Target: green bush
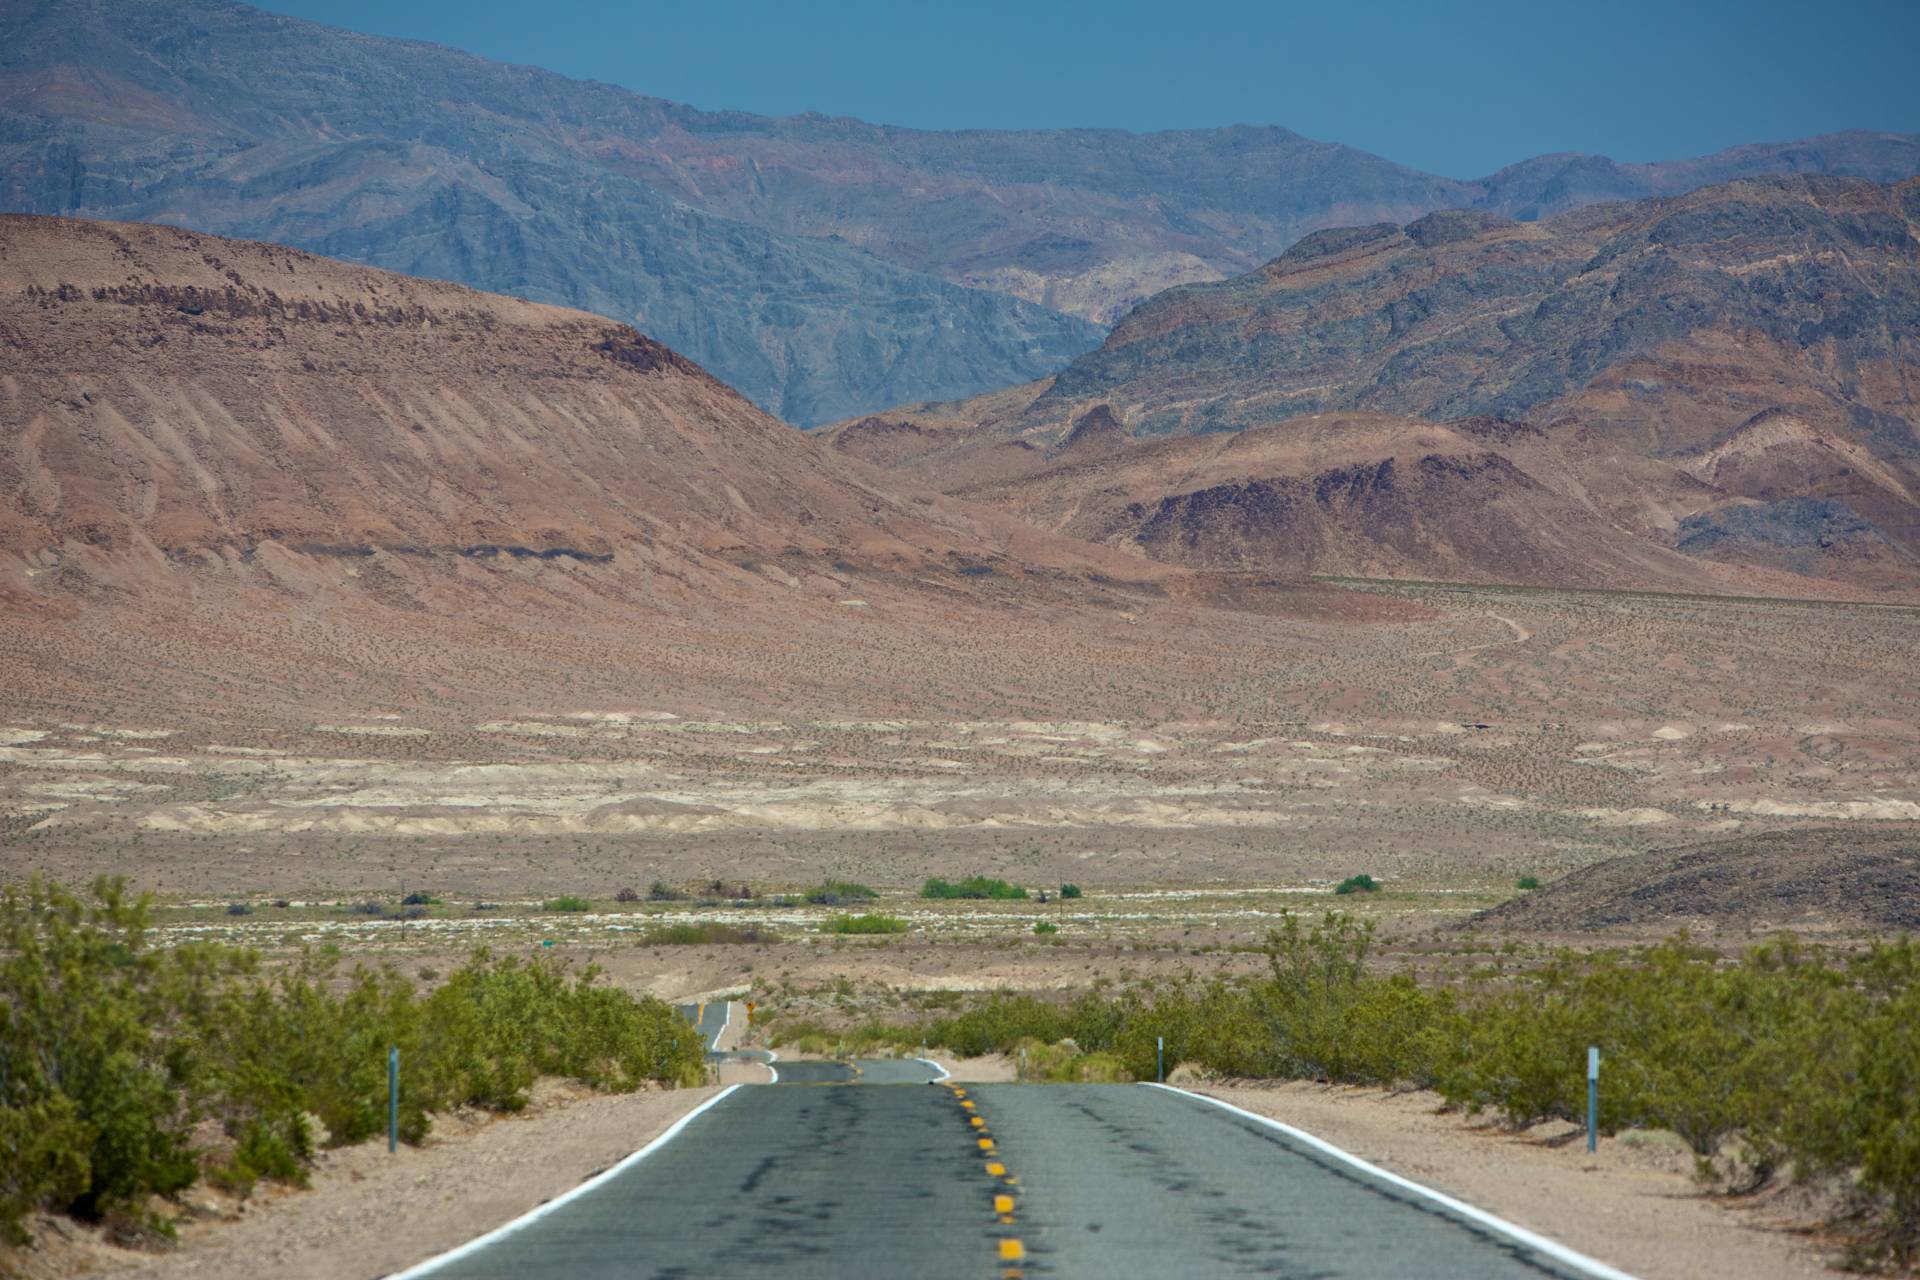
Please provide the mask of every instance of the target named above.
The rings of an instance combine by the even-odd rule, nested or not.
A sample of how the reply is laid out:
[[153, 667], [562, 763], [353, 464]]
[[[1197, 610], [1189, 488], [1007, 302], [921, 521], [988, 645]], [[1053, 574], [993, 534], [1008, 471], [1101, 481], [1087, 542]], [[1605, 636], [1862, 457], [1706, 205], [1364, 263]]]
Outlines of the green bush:
[[1525, 875], [1518, 878], [1516, 882], [1516, 888], [1521, 891], [1530, 891], [1539, 889], [1541, 882], [1538, 877], [1531, 875]]
[[1059, 896], [1063, 899], [1077, 899], [1083, 897], [1081, 887], [1073, 883], [1063, 883], [1059, 890]]
[[1363, 873], [1348, 878], [1339, 883], [1334, 890], [1335, 894], [1344, 895], [1357, 892], [1373, 892], [1380, 888], [1378, 884], [1370, 875]]
[[725, 944], [744, 945], [778, 942], [778, 935], [757, 925], [738, 926], [715, 922], [693, 922], [656, 925], [641, 932], [638, 945], [718, 945]]
[[[25, 1213], [47, 1207], [94, 1219], [118, 1212], [138, 1219], [149, 1197], [175, 1194], [206, 1173], [242, 1191], [262, 1177], [298, 1182], [317, 1142], [344, 1144], [371, 1137], [386, 1126], [387, 1050], [402, 1052], [401, 1135], [411, 1142], [425, 1136], [432, 1112], [463, 1104], [516, 1109], [539, 1074], [564, 1075], [610, 1091], [632, 1089], [645, 1080], [687, 1085], [704, 1078], [704, 1048], [697, 1033], [662, 1002], [598, 986], [593, 968], [571, 977], [555, 962], [477, 955], [426, 998], [397, 971], [359, 969], [342, 977], [332, 953], [309, 953], [277, 972], [263, 975], [252, 953], [199, 943], [166, 950], [148, 945], [146, 899], [130, 900], [119, 880], [99, 881], [90, 902], [36, 880], [0, 895], [0, 1151], [0, 1229], [17, 1240]], [[193, 1147], [193, 1131], [202, 1120], [217, 1121], [230, 1140], [221, 1162]]]
[[805, 902], [812, 905], [835, 906], [857, 905], [878, 899], [877, 891], [864, 884], [834, 880], [828, 880], [803, 895]]
[[1071, 1026], [1064, 1008], [1029, 996], [1017, 996], [1000, 993], [989, 997], [957, 1015], [936, 1020], [926, 1031], [926, 1043], [946, 1046], [963, 1057], [1009, 1052], [1023, 1040], [1032, 1039], [1050, 1043], [1069, 1037]]
[[1026, 890], [1002, 880], [977, 875], [955, 883], [938, 878], [927, 879], [919, 894], [924, 899], [959, 900], [1026, 900], [1029, 896]]
[[1040, 921], [1033, 925], [1033, 934], [1043, 936], [1054, 935], [1059, 932], [1058, 926], [1052, 922]]
[[1026, 1040], [1014, 1047], [1018, 1079], [1056, 1083], [1125, 1083], [1135, 1079], [1120, 1059], [1110, 1052], [1085, 1052], [1074, 1040], [1068, 1039], [1052, 1044], [1045, 1044], [1037, 1040]]
[[829, 918], [822, 927], [825, 932], [840, 935], [885, 935], [906, 933], [909, 929], [909, 923], [905, 919], [881, 913], [868, 913], [860, 915], [838, 914]]
[[590, 900], [574, 895], [564, 895], [544, 901], [543, 909], [556, 912], [587, 912], [593, 908]]

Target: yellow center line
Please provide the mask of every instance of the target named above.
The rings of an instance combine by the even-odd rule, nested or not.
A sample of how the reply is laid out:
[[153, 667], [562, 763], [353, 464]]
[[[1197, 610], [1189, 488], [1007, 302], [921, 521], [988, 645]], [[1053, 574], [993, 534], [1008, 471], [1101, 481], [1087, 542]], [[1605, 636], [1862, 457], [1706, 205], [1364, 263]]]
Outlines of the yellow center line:
[[[997, 1149], [993, 1138], [985, 1136], [987, 1125], [985, 1118], [977, 1113], [977, 1104], [966, 1097], [965, 1090], [949, 1083], [948, 1088], [968, 1116], [969, 1127], [975, 1132], [978, 1147], [986, 1157], [985, 1170], [989, 1177], [1008, 1187], [1017, 1186], [1017, 1179], [1009, 1174], [1006, 1165], [997, 1158]], [[997, 1224], [1013, 1226], [1016, 1201], [1013, 1195], [997, 1190], [991, 1200]], [[1012, 1237], [1003, 1237], [996, 1243], [1002, 1263], [1019, 1263], [1026, 1258], [1026, 1248], [1022, 1240]], [[1018, 1266], [1009, 1266], [1002, 1270], [1002, 1280], [1022, 1280], [1023, 1272]]]

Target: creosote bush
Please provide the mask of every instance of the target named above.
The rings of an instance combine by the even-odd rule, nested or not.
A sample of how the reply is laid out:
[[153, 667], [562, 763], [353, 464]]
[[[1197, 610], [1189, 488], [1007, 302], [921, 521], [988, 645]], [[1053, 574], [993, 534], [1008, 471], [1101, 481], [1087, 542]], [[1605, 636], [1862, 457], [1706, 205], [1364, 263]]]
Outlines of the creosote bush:
[[[432, 1113], [463, 1104], [509, 1111], [522, 1107], [537, 1076], [567, 1076], [607, 1090], [631, 1090], [647, 1080], [693, 1085], [705, 1076], [703, 1047], [698, 1034], [662, 1002], [600, 986], [596, 969], [570, 974], [560, 963], [478, 953], [429, 995], [391, 967], [339, 973], [335, 954], [311, 951], [289, 966], [266, 972], [252, 952], [199, 942], [164, 950], [149, 944], [147, 899], [130, 899], [119, 880], [101, 880], [88, 900], [38, 880], [0, 895], [0, 1152], [0, 1229], [18, 1240], [24, 1215], [38, 1208], [139, 1222], [150, 1197], [177, 1194], [205, 1174], [242, 1191], [262, 1177], [298, 1183], [317, 1144], [356, 1143], [385, 1129], [387, 1049], [401, 1051], [400, 1135], [415, 1143], [427, 1133]], [[232, 1141], [217, 1163], [192, 1138], [202, 1121], [215, 1121]]]
[[1344, 895], [1358, 892], [1373, 892], [1379, 889], [1379, 884], [1368, 874], [1362, 873], [1343, 880], [1337, 885], [1334, 892], [1339, 895]]
[[761, 944], [779, 941], [778, 934], [757, 925], [738, 926], [709, 922], [659, 924], [644, 931], [639, 938], [640, 945], [684, 945]]
[[822, 927], [825, 932], [838, 935], [885, 935], [902, 934], [909, 930], [909, 923], [905, 919], [881, 913], [868, 913], [857, 915], [845, 913], [829, 917]]
[[857, 905], [875, 900], [879, 896], [876, 890], [864, 884], [834, 880], [829, 880], [804, 894], [804, 901], [810, 905], [833, 906]]
[[563, 895], [544, 902], [543, 907], [546, 911], [565, 912], [589, 912], [592, 908], [592, 903], [587, 899], [574, 895]]
[[920, 892], [922, 899], [953, 900], [1025, 900], [1029, 897], [1026, 890], [1003, 880], [977, 875], [958, 882], [951, 882], [938, 878], [930, 878], [924, 884]]

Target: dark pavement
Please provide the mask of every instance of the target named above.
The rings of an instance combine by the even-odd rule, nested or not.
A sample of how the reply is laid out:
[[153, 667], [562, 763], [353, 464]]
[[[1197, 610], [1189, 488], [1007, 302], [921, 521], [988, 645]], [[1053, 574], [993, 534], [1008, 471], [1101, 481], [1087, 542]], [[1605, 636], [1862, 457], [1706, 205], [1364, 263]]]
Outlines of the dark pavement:
[[680, 1135], [620, 1174], [492, 1244], [431, 1271], [435, 1277], [911, 1277], [1096, 1277], [1101, 1280], [1189, 1277], [1411, 1278], [1453, 1280], [1585, 1275], [1244, 1117], [1171, 1092], [1131, 1085], [876, 1085], [879, 1078], [929, 1077], [924, 1062], [780, 1062], [782, 1083], [815, 1087], [741, 1087], [690, 1123]]

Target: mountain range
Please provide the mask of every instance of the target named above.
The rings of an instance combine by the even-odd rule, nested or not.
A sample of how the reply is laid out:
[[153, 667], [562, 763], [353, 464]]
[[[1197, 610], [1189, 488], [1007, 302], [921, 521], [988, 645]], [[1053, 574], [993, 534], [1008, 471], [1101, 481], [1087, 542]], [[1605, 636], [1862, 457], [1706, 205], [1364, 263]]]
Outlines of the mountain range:
[[1302, 572], [1681, 589], [1728, 583], [1725, 571], [1801, 574], [1800, 593], [1835, 583], [1906, 592], [1920, 579], [1920, 439], [1913, 373], [1920, 364], [1920, 184], [1819, 177], [1746, 178], [1675, 197], [1598, 205], [1532, 223], [1468, 209], [1311, 234], [1259, 269], [1230, 281], [1170, 289], [1133, 310], [1098, 349], [1047, 380], [957, 404], [930, 405], [854, 420], [826, 433], [842, 454], [911, 473], [955, 494], [997, 503], [1051, 528], [1182, 564]]
[[331, 256], [596, 312], [647, 331], [790, 422], [813, 425], [901, 403], [962, 397], [1046, 375], [1099, 344], [1106, 327], [1162, 288], [1239, 276], [1326, 227], [1410, 222], [1433, 210], [1463, 208], [1527, 222], [1596, 202], [1662, 196], [1757, 173], [1845, 174], [1885, 183], [1920, 173], [1920, 138], [1855, 132], [1646, 166], [1581, 155], [1540, 156], [1471, 182], [1421, 173], [1361, 151], [1265, 126], [1141, 134], [1102, 130], [924, 132], [814, 115], [778, 119], [691, 107], [424, 44], [358, 35], [219, 0], [17, 0], [0, 13], [0, 206], [13, 211], [157, 222], [293, 245]]

